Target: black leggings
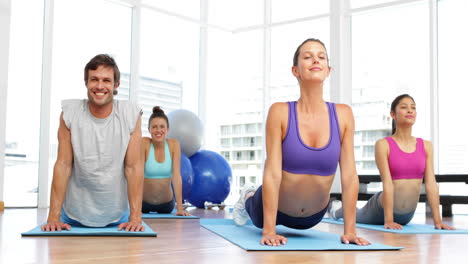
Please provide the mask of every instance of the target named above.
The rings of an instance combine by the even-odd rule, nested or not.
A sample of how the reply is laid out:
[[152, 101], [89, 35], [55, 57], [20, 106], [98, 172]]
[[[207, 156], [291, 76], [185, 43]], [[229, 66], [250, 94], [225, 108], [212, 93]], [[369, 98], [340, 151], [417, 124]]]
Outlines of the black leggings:
[[[317, 213], [313, 215], [306, 217], [293, 217], [285, 214], [279, 211], [277, 213], [276, 221], [276, 225], [283, 225], [290, 228], [297, 229], [307, 229], [312, 227], [316, 225], [321, 221], [327, 210], [327, 206], [324, 209]], [[263, 211], [262, 190], [262, 186], [260, 186], [252, 197], [248, 198], [245, 203], [245, 207], [254, 225], [259, 228], [263, 228]]]
[[164, 214], [170, 213], [172, 212], [175, 206], [175, 202], [173, 198], [171, 201], [164, 203], [156, 205], [144, 202], [143, 200], [142, 205], [142, 212], [145, 213], [153, 212], [162, 213], [166, 213]]

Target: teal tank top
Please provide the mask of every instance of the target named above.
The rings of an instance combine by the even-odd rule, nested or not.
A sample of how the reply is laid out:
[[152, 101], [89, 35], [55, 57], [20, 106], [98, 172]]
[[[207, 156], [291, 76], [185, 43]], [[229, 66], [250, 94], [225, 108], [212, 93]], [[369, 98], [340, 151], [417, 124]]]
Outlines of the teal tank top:
[[165, 141], [164, 162], [160, 163], [156, 160], [154, 152], [154, 147], [152, 143], [150, 143], [150, 148], [149, 152], [148, 157], [145, 163], [144, 174], [144, 178], [157, 179], [161, 179], [170, 178], [172, 174], [172, 160], [167, 141]]

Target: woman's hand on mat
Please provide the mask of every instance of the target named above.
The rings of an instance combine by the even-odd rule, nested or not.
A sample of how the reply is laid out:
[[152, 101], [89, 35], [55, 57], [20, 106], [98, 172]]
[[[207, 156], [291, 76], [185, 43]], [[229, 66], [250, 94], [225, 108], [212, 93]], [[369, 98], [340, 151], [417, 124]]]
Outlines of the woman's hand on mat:
[[384, 224], [384, 228], [387, 229], [396, 229], [401, 230], [403, 228], [402, 225], [399, 224], [395, 222], [385, 222]]
[[141, 221], [130, 221], [128, 222], [119, 224], [118, 229], [119, 231], [125, 229], [123, 230], [133, 232], [144, 231], [145, 229], [146, 228], [142, 225]]
[[179, 210], [174, 214], [177, 216], [190, 216], [190, 213], [186, 212], [188, 211], [183, 210]]
[[435, 224], [435, 229], [441, 229], [450, 230], [454, 230], [457, 229], [453, 227], [442, 223], [438, 224]]
[[261, 242], [261, 245], [276, 246], [285, 245], [287, 242], [287, 238], [286, 238], [283, 236], [275, 234], [263, 234], [263, 235], [260, 242]]
[[59, 221], [50, 221], [46, 224], [41, 226], [41, 230], [49, 232], [50, 231], [61, 231], [62, 229], [70, 231], [71, 230], [71, 226], [68, 224], [63, 223]]
[[342, 236], [341, 235], [341, 239], [342, 243], [346, 244], [350, 244], [350, 243], [363, 246], [370, 245], [371, 243], [364, 239], [360, 237], [359, 237], [355, 234], [346, 234]]

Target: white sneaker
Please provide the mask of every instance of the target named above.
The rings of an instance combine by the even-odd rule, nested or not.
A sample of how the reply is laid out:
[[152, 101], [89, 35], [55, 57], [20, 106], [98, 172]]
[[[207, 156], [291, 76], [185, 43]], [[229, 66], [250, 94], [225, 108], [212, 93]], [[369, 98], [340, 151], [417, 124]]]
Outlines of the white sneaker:
[[340, 219], [336, 216], [336, 211], [340, 209], [342, 206], [342, 202], [338, 200], [333, 200], [335, 201], [331, 201], [331, 203], [328, 209], [328, 213], [330, 217], [336, 220]]
[[249, 216], [245, 208], [245, 196], [250, 192], [255, 192], [256, 188], [255, 184], [250, 183], [246, 183], [241, 191], [239, 199], [234, 206], [233, 211], [233, 219], [236, 225], [242, 226], [246, 224], [246, 223], [249, 218]]

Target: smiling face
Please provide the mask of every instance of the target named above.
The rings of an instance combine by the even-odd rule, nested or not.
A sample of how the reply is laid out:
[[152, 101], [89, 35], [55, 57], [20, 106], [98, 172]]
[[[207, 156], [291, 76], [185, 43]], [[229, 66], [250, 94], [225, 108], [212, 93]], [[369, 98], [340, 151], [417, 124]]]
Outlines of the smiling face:
[[415, 102], [410, 98], [408, 97], [403, 97], [396, 106], [395, 110], [391, 112], [391, 115], [393, 119], [394, 119], [397, 126], [411, 126], [415, 123], [417, 114]]
[[328, 76], [330, 72], [330, 68], [328, 64], [328, 59], [326, 50], [324, 46], [320, 43], [316, 41], [308, 41], [301, 46], [297, 59], [297, 65], [293, 66], [292, 69], [293, 75], [300, 81], [308, 81], [323, 82]]
[[149, 127], [149, 131], [151, 135], [153, 142], [160, 142], [164, 141], [169, 130], [168, 127], [167, 123], [165, 119], [160, 117], [156, 117], [151, 120]]
[[114, 72], [113, 68], [100, 65], [102, 66], [98, 66], [96, 70], [88, 70], [88, 78], [86, 82], [86, 86], [88, 90], [88, 98], [91, 103], [96, 106], [104, 106], [110, 103], [112, 103], [114, 90], [118, 87], [114, 79]]

